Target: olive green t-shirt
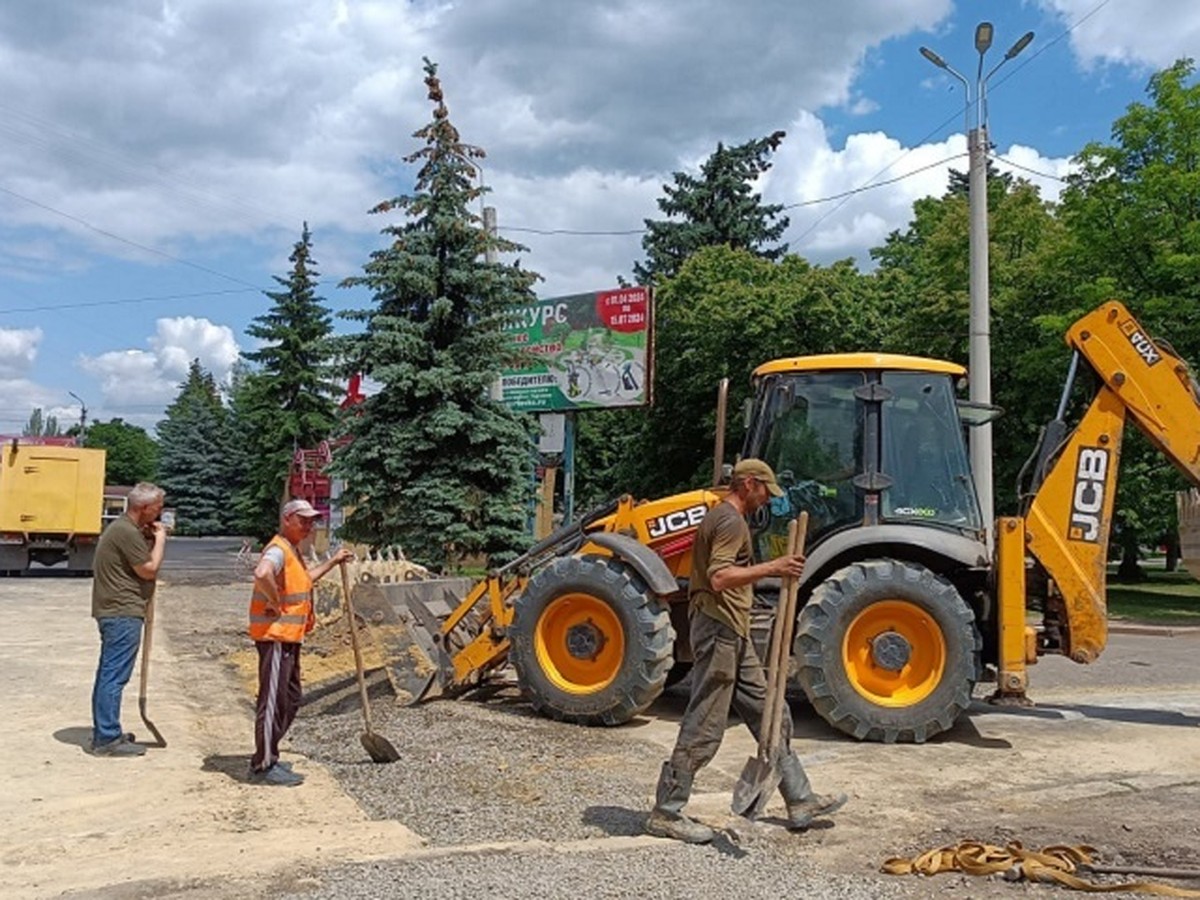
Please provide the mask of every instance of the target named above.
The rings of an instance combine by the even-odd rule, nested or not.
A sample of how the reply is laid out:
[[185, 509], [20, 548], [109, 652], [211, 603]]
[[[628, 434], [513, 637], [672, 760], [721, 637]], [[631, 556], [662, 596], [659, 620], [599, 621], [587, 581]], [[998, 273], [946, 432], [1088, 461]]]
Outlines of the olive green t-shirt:
[[732, 628], [740, 636], [748, 638], [750, 630], [750, 611], [753, 601], [753, 586], [749, 584], [718, 592], [711, 587], [711, 576], [720, 569], [732, 565], [747, 567], [753, 562], [750, 530], [741, 514], [728, 502], [720, 502], [708, 512], [698, 528], [693, 549], [692, 568], [689, 579], [689, 595], [692, 612], [702, 612]]
[[104, 529], [98, 542], [93, 565], [92, 614], [95, 618], [122, 616], [144, 617], [147, 603], [154, 596], [155, 580], [140, 579], [133, 567], [150, 561], [150, 548], [144, 535], [127, 515], [121, 515]]

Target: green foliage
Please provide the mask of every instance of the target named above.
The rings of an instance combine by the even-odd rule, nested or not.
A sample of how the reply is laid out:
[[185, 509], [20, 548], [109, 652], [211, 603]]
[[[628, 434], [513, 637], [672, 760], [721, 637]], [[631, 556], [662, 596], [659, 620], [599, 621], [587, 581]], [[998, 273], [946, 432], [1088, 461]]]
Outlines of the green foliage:
[[346, 480], [344, 502], [355, 507], [342, 531], [348, 538], [376, 545], [398, 542], [408, 555], [430, 566], [455, 567], [466, 556], [484, 553], [496, 562], [512, 555], [526, 543], [524, 529], [532, 494], [532, 423], [490, 397], [490, 391], [512, 352], [504, 330], [516, 305], [532, 302], [535, 274], [513, 265], [485, 261], [488, 251], [512, 252], [523, 248], [488, 233], [472, 209], [484, 192], [474, 182], [482, 149], [463, 143], [449, 119], [435, 65], [426, 60], [426, 82], [434, 119], [413, 135], [425, 144], [405, 161], [419, 164], [414, 193], [381, 202], [373, 213], [403, 212], [408, 221], [382, 229], [388, 246], [372, 253], [361, 274], [343, 283], [371, 289], [374, 305], [345, 315], [365, 323], [365, 331], [341, 341], [346, 365], [380, 383], [381, 390], [354, 408], [342, 423], [350, 442], [335, 454], [334, 471]]
[[235, 380], [232, 401], [234, 444], [241, 479], [234, 500], [239, 529], [261, 538], [269, 537], [277, 528], [279, 507], [293, 454], [297, 448], [313, 448], [330, 437], [334, 423], [336, 386], [332, 380], [331, 316], [316, 293], [319, 274], [311, 254], [311, 236], [306, 222], [289, 258], [293, 265], [288, 278], [274, 277], [283, 290], [265, 293], [273, 304], [246, 329], [248, 335], [263, 342], [259, 349], [242, 355], [258, 367], [240, 372]]
[[[581, 453], [591, 460], [594, 447], [608, 455], [609, 468], [581, 472], [580, 489], [586, 505], [627, 490], [637, 496], [657, 496], [707, 483], [711, 478], [717, 384], [722, 377], [730, 378], [725, 455], [731, 459], [740, 447], [743, 434], [739, 411], [749, 393], [751, 372], [764, 362], [778, 357], [880, 347], [893, 324], [891, 304], [876, 291], [876, 284], [847, 261], [826, 268], [813, 267], [798, 256], [787, 256], [777, 264], [747, 251], [717, 245], [693, 253], [676, 276], [665, 281], [657, 292], [656, 398], [650, 410], [613, 411], [597, 418], [581, 416]], [[625, 416], [626, 433], [616, 423], [618, 414]]]
[[176, 398], [166, 410], [166, 418], [157, 425], [160, 447], [160, 484], [167, 493], [167, 504], [178, 510], [177, 533], [184, 535], [207, 535], [227, 533], [231, 530], [230, 484], [233, 480], [227, 432], [227, 415], [213, 376], [202, 368], [198, 359], [192, 361], [187, 378]]
[[[1076, 302], [1072, 276], [1063, 255], [1068, 236], [1052, 205], [1042, 200], [1036, 188], [1024, 180], [989, 179], [989, 269], [991, 302], [992, 398], [1006, 413], [1001, 425], [993, 428], [996, 510], [1016, 513], [1016, 476], [1037, 441], [1040, 427], [1053, 416], [1069, 357], [1062, 336]], [[967, 363], [969, 335], [969, 206], [962, 179], [953, 173], [948, 191], [940, 198], [925, 197], [914, 204], [914, 216], [907, 229], [891, 233], [882, 247], [873, 250], [881, 292], [892, 298], [895, 332], [885, 345], [887, 349]]]
[[64, 434], [55, 416], [51, 415], [45, 416], [43, 409], [39, 407], [32, 410], [30, 417], [22, 431], [22, 436], [47, 437], [55, 437]]
[[[1076, 271], [1088, 274], [1078, 290], [1078, 307], [1089, 308], [1114, 295], [1122, 299], [1153, 334], [1166, 336], [1184, 359], [1200, 360], [1200, 84], [1195, 83], [1193, 60], [1183, 59], [1151, 77], [1147, 88], [1150, 103], [1133, 103], [1113, 125], [1111, 144], [1089, 143], [1074, 160], [1079, 166], [1062, 198], [1062, 214], [1072, 236], [1068, 262]], [[1175, 530], [1175, 507], [1169, 496], [1182, 482], [1158, 452], [1138, 436], [1126, 446], [1117, 500], [1120, 531], [1130, 567], [1136, 563], [1136, 544]]]
[[115, 418], [108, 422], [96, 422], [89, 427], [83, 441], [84, 447], [105, 449], [106, 453], [106, 483], [118, 485], [133, 485], [141, 481], [155, 481], [158, 476], [159, 446], [143, 428], [126, 423], [120, 418]]
[[673, 174], [674, 185], [664, 185], [664, 196], [657, 201], [658, 208], [669, 218], [665, 221], [645, 220], [647, 232], [641, 243], [647, 257], [645, 263], [635, 263], [634, 272], [639, 284], [657, 283], [676, 274], [688, 257], [702, 247], [720, 245], [751, 252], [771, 260], [780, 259], [787, 251], [787, 244], [774, 247], [765, 246], [780, 239], [789, 224], [788, 217], [779, 217], [782, 205], [762, 205], [761, 194], [753, 192], [753, 183], [772, 166], [768, 159], [786, 135], [778, 130], [770, 136], [728, 148], [719, 142], [716, 151], [702, 164], [699, 178], [680, 171]]

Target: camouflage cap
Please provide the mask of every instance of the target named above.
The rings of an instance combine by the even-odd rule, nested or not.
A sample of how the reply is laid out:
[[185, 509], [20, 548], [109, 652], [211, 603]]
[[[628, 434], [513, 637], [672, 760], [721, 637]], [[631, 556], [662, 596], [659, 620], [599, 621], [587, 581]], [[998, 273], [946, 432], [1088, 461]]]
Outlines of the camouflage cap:
[[752, 477], [764, 484], [772, 496], [779, 497], [784, 496], [784, 492], [779, 485], [772, 469], [768, 464], [758, 458], [748, 458], [740, 461], [733, 467], [733, 474], [734, 478], [743, 477]]

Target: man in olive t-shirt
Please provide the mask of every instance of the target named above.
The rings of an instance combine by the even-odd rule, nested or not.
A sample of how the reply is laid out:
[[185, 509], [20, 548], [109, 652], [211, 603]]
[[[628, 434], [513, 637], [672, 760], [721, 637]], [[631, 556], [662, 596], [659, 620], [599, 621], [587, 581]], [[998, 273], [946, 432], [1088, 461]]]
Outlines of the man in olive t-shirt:
[[[694, 657], [690, 698], [671, 759], [663, 765], [656, 792], [656, 804], [645, 826], [650, 834], [701, 844], [713, 839], [713, 830], [683, 814], [696, 772], [713, 759], [720, 746], [732, 705], [757, 739], [761, 737], [767, 681], [750, 636], [750, 614], [754, 583], [766, 577], [801, 576], [804, 565], [804, 556], [783, 556], [761, 563], [753, 564], [751, 534], [744, 517], [783, 494], [769, 465], [753, 458], [740, 461], [735, 467], [728, 495], [707, 513], [696, 533], [689, 584], [690, 639]], [[820, 796], [814, 794], [798, 757], [790, 747], [792, 717], [784, 715], [781, 755], [775, 762], [781, 775], [780, 790], [787, 804], [789, 828], [806, 829], [816, 816], [829, 814], [845, 804], [846, 795]]]
[[164, 492], [154, 484], [140, 483], [131, 490], [127, 500], [127, 511], [107, 526], [101, 535], [95, 555], [92, 597], [92, 616], [96, 619], [102, 643], [92, 696], [93, 729], [92, 753], [99, 756], [138, 756], [145, 754], [145, 747], [132, 741], [119, 724], [122, 692], [130, 678], [140, 645], [147, 604], [153, 599], [157, 574], [165, 550], [166, 531], [159, 519], [163, 506]]

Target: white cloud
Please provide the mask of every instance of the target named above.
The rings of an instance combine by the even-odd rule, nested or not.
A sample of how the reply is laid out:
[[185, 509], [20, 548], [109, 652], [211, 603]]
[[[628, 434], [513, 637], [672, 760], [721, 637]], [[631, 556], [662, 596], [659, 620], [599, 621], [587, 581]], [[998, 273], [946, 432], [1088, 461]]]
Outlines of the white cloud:
[[203, 318], [184, 316], [157, 320], [155, 334], [147, 340], [150, 350], [132, 349], [113, 350], [94, 356], [81, 356], [79, 367], [98, 380], [102, 396], [102, 408], [97, 411], [99, 419], [118, 415], [135, 424], [150, 425], [161, 417], [162, 409], [173, 400], [186, 376], [191, 362], [194, 358], [221, 383], [227, 383], [239, 352], [232, 330]]
[[1042, 5], [1056, 13], [1071, 30], [1069, 36], [1071, 48], [1086, 69], [1101, 64], [1127, 64], [1142, 68], [1162, 69], [1182, 57], [1194, 57], [1200, 40], [1200, 7], [1192, 0], [1138, 0], [1134, 2], [1113, 2], [1097, 6], [1096, 0], [1041, 0]]
[[36, 358], [39, 344], [43, 336], [42, 328], [22, 329], [12, 329], [0, 328], [0, 379], [7, 380], [16, 379], [28, 373]]

